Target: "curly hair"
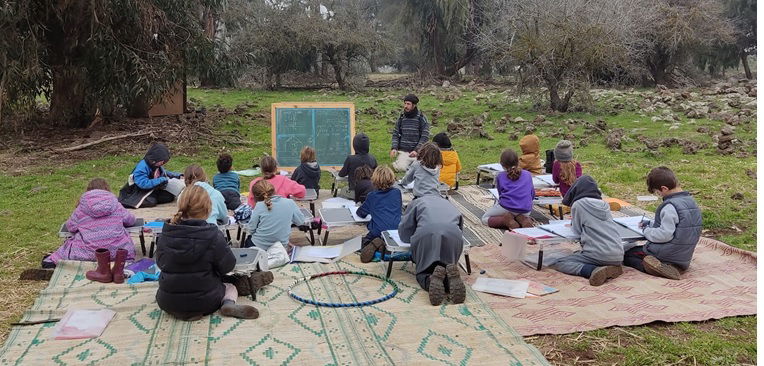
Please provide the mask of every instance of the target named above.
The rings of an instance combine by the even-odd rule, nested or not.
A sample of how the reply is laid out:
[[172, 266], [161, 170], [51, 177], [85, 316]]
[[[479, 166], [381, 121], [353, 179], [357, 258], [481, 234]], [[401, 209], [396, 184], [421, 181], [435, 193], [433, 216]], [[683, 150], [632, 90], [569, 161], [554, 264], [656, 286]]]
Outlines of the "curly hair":
[[231, 155], [227, 153], [224, 153], [220, 154], [216, 163], [218, 171], [221, 173], [226, 173], [230, 171], [232, 166], [232, 162], [233, 160]]

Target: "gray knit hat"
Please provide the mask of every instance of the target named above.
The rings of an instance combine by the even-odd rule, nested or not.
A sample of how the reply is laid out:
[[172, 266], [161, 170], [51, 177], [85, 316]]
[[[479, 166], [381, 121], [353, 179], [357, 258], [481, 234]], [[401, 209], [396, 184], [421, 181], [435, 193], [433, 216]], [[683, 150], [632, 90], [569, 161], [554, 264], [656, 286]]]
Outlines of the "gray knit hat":
[[557, 144], [554, 150], [554, 155], [555, 159], [562, 162], [571, 161], [573, 158], [573, 150], [571, 141], [567, 140], [560, 140]]

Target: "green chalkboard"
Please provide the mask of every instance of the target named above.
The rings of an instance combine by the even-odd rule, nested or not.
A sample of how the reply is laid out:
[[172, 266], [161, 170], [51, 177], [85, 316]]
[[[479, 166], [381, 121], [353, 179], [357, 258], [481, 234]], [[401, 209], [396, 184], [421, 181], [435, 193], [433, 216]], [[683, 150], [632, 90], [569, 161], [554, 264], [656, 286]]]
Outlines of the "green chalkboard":
[[337, 167], [342, 166], [347, 155], [352, 154], [352, 139], [354, 135], [355, 115], [355, 109], [353, 103], [273, 103], [272, 108], [272, 155], [277, 159], [279, 166], [288, 168], [300, 166], [300, 152], [304, 146], [311, 146], [316, 149], [318, 164], [323, 167]]

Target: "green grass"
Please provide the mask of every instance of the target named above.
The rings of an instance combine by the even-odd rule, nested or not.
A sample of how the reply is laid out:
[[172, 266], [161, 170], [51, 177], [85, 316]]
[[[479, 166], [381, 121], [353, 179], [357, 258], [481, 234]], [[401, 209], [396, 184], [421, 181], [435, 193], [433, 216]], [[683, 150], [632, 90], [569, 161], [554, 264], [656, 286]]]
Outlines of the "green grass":
[[[723, 122], [707, 120], [689, 121], [683, 117], [680, 129], [668, 130], [668, 124], [650, 121], [651, 115], [642, 116], [627, 108], [640, 102], [639, 97], [618, 95], [598, 100], [596, 112], [546, 115], [553, 125], [539, 127], [542, 149], [552, 149], [559, 139], [548, 135], [562, 127], [575, 135], [574, 144], [584, 137], [590, 144], [575, 147], [576, 159], [583, 163], [585, 173], [594, 176], [605, 193], [653, 211], [658, 203], [642, 204], [636, 202], [636, 196], [647, 194], [643, 178], [652, 167], [665, 164], [674, 170], [685, 189], [693, 192], [703, 211], [704, 227], [732, 246], [756, 251], [756, 181], [745, 174], [746, 169], [756, 170], [756, 157], [721, 156], [711, 146], [693, 155], [685, 155], [678, 146], [644, 153], [642, 144], [635, 140], [637, 133], [652, 138], [676, 137], [711, 144], [711, 137], [696, 131], [700, 125], [718, 131]], [[0, 244], [0, 291], [13, 292], [21, 288], [19, 298], [0, 300], [4, 309], [0, 333], [5, 337], [10, 325], [31, 303], [39, 286], [14, 280], [22, 269], [38, 266], [43, 253], [53, 250], [61, 243], [55, 232], [72, 210], [89, 179], [98, 176], [106, 178], [115, 192], [121, 187], [134, 165], [141, 156], [107, 156], [69, 166], [34, 166], [24, 175], [0, 174], [0, 217], [3, 223], [0, 233], [4, 239]], [[756, 363], [756, 317], [740, 317], [707, 322], [616, 328], [563, 336], [530, 337], [555, 364], [575, 364], [574, 359], [595, 360], [594, 364], [704, 364], [723, 365]], [[400, 97], [409, 90], [371, 90], [361, 93], [298, 91], [206, 90], [188, 89], [189, 100], [208, 109], [225, 108], [229, 110], [248, 102], [253, 106], [246, 111], [252, 116], [230, 115], [218, 124], [217, 129], [236, 133], [241, 139], [253, 141], [253, 146], [201, 146], [190, 156], [176, 153], [166, 168], [180, 172], [191, 163], [200, 163], [211, 177], [216, 171], [214, 158], [223, 147], [234, 155], [234, 169], [250, 167], [263, 153], [270, 153], [270, 103], [289, 101], [352, 101], [358, 110], [356, 131], [368, 134], [372, 142], [371, 151], [381, 163], [389, 163], [390, 132], [401, 108]], [[483, 112], [489, 115], [483, 126], [494, 140], [462, 135], [452, 138], [454, 148], [459, 152], [464, 170], [459, 176], [463, 184], [474, 184], [476, 165], [496, 162], [503, 148], [519, 149], [518, 142], [507, 137], [510, 132], [525, 130], [510, 121], [504, 134], [496, 132], [496, 123], [502, 116], [519, 117], [532, 121], [538, 112], [533, 111], [531, 99], [495, 90], [479, 91], [462, 91], [456, 100], [444, 101], [449, 93], [440, 87], [419, 91], [421, 109], [434, 123], [430, 135], [445, 130], [449, 121], [458, 120], [469, 127]], [[603, 118], [611, 128], [624, 128], [627, 136], [620, 151], [610, 151], [604, 144], [604, 136], [589, 136], [581, 125], [571, 132], [562, 122], [571, 118], [592, 122]], [[755, 122], [737, 127], [736, 134], [744, 141], [755, 138]], [[614, 116], [608, 107], [617, 101], [628, 105]], [[736, 191], [744, 194], [742, 201], [729, 198]], [[322, 187], [330, 186], [329, 174], [324, 173]], [[364, 113], [372, 106], [379, 114]], [[436, 109], [442, 116], [431, 118]]]

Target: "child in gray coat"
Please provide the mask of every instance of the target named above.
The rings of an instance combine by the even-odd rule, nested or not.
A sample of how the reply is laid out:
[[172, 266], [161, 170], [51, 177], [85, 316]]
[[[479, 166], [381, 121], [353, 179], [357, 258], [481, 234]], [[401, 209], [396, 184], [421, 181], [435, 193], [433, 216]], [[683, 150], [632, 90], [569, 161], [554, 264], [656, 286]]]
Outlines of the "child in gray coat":
[[587, 175], [582, 175], [570, 188], [563, 199], [563, 204], [571, 208], [572, 221], [571, 228], [573, 232], [580, 235], [580, 243], [582, 250], [561, 259], [552, 265], [554, 269], [567, 274], [589, 278], [590, 285], [599, 286], [608, 280], [620, 276], [623, 271], [621, 265], [623, 261], [624, 253], [623, 245], [616, 224], [612, 218], [608, 204], [602, 200], [601, 194], [596, 183], [593, 178]]
[[462, 222], [460, 212], [449, 201], [437, 194], [429, 194], [412, 201], [408, 206], [401, 219], [398, 229], [401, 240], [411, 244], [411, 250], [412, 260], [415, 264], [416, 278], [421, 287], [429, 292], [429, 299], [432, 305], [440, 305], [446, 297], [446, 291], [451, 295], [451, 300], [454, 304], [463, 303], [466, 296], [465, 286], [460, 276], [457, 264], [463, 249]]
[[419, 160], [413, 163], [409, 168], [405, 176], [401, 181], [401, 185], [405, 186], [414, 181], [413, 194], [415, 198], [431, 194], [440, 195], [438, 188], [440, 184], [440, 170], [443, 164], [442, 157], [440, 150], [436, 145], [431, 142], [427, 142], [421, 146], [418, 155]]

